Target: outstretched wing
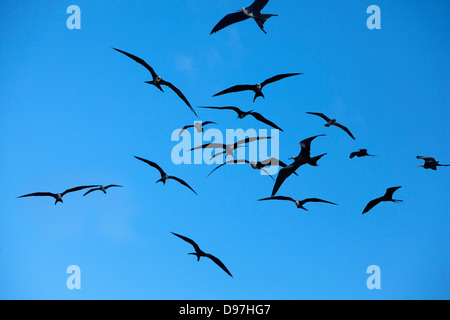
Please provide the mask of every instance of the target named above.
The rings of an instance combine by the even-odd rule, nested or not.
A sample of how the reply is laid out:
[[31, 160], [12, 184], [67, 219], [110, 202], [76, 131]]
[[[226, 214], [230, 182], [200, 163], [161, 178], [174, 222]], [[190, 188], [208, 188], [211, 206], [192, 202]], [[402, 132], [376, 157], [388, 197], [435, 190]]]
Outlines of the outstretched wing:
[[232, 277], [233, 277], [229, 270], [226, 267], [218, 258], [210, 254], [205, 253], [204, 256], [209, 258], [214, 262], [223, 270], [229, 275]]
[[200, 248], [199, 247], [193, 240], [181, 235], [177, 234], [173, 232], [170, 232], [174, 235], [191, 244], [194, 248], [196, 252], [201, 252]]
[[384, 197], [391, 198], [393, 197], [394, 192], [401, 188], [401, 186], [397, 186], [399, 187], [392, 187], [387, 189]]
[[346, 132], [347, 132], [348, 135], [355, 140], [354, 136], [352, 134], [348, 128], [338, 123], [335, 123], [334, 125], [340, 128]]
[[259, 12], [266, 6], [269, 1], [270, 0], [256, 0], [248, 7], [249, 11], [254, 12]]
[[245, 163], [249, 163], [250, 162], [245, 159], [232, 159], [234, 160], [230, 160], [218, 166], [209, 173], [208, 176], [209, 176], [218, 169], [227, 164]]
[[264, 199], [259, 199], [258, 201], [275, 200], [282, 200], [295, 202], [295, 200], [294, 199], [290, 197], [280, 196], [271, 196], [273, 197], [262, 198]]
[[262, 88], [263, 87], [268, 84], [281, 80], [285, 78], [294, 76], [303, 74], [301, 73], [289, 73], [285, 74], [282, 74], [274, 76], [268, 79], [261, 83]]
[[204, 107], [199, 107], [202, 108], [210, 109], [223, 110], [232, 110], [236, 112], [238, 114], [244, 113], [239, 108], [232, 106], [216, 107], [210, 107], [206, 106]]
[[315, 202], [326, 203], [334, 205], [338, 205], [337, 204], [332, 202], [316, 198], [307, 198], [300, 202], [306, 203], [309, 202]]
[[284, 131], [275, 124], [264, 117], [259, 113], [255, 112], [251, 112], [250, 115], [251, 115], [256, 119], [261, 122], [266, 124], [272, 127], [273, 128], [277, 129], [281, 131]]
[[298, 169], [298, 165], [294, 162], [294, 163], [285, 167], [279, 171], [271, 196], [274, 197], [277, 192], [285, 180], [293, 173]]
[[124, 187], [120, 185], [110, 184], [112, 185], [105, 186], [105, 190], [106, 189], [113, 187]]
[[85, 196], [90, 193], [94, 191], [101, 190], [100, 188], [94, 188], [89, 190], [84, 194], [82, 195]]
[[322, 136], [326, 136], [323, 134], [321, 135], [317, 135], [303, 140], [299, 143], [301, 148], [300, 156], [301, 155], [308, 157], [310, 156], [310, 154], [311, 142], [316, 138]]
[[119, 49], [113, 48], [115, 50], [127, 56], [143, 66], [148, 70], [151, 72], [153, 78], [157, 77], [157, 75], [152, 67], [146, 62], [142, 59], [132, 54], [126, 52]]
[[162, 170], [162, 168], [160, 166], [153, 162], [139, 157], [135, 156], [135, 158], [146, 163], [151, 166], [155, 168], [160, 172], [162, 178], [163, 177], [167, 174]]
[[201, 149], [209, 148], [216, 149], [216, 148], [225, 149], [226, 147], [226, 145], [225, 144], [217, 143], [209, 143], [199, 146], [195, 147], [189, 150], [190, 151]]
[[378, 199], [375, 199], [371, 201], [366, 205], [365, 209], [364, 209], [362, 214], [364, 214], [368, 212], [374, 207], [380, 203], [382, 201], [381, 198], [376, 198]]
[[195, 126], [193, 125], [187, 125], [183, 127], [180, 131], [178, 136], [180, 137], [183, 132], [187, 129]]
[[426, 162], [431, 162], [429, 161], [435, 162], [435, 158], [422, 156], [418, 156], [415, 158], [420, 159], [421, 159], [425, 161]]
[[213, 29], [210, 34], [211, 35], [226, 27], [230, 26], [232, 24], [243, 21], [249, 18], [246, 14], [241, 11], [233, 13], [227, 15], [221, 19]]
[[191, 105], [187, 99], [180, 90], [171, 83], [167, 81], [163, 80], [162, 79], [160, 83], [167, 86], [175, 92], [186, 104], [196, 116], [198, 116]]
[[247, 91], [248, 90], [253, 91], [254, 86], [252, 85], [238, 85], [231, 87], [213, 95], [213, 97], [235, 92]]
[[82, 190], [88, 188], [94, 188], [100, 186], [98, 185], [90, 185], [86, 186], [80, 186], [69, 189], [65, 191], [60, 195], [63, 196], [68, 193], [77, 191]]
[[323, 113], [309, 112], [305, 112], [308, 114], [315, 115], [320, 117], [326, 121], [329, 122], [330, 120], [330, 118], [329, 118], [325, 115]]
[[33, 196], [50, 196], [54, 198], [56, 197], [56, 195], [52, 193], [48, 192], [35, 192], [37, 193], [33, 193], [20, 196], [17, 198], [21, 198]]
[[243, 139], [238, 141], [234, 144], [235, 148], [241, 144], [243, 144], [250, 143], [254, 141], [267, 139], [271, 139], [271, 137], [248, 137], [250, 138]]
[[197, 195], [198, 195], [186, 182], [179, 178], [173, 176], [169, 176], [168, 179], [172, 179], [180, 183], [188, 188], [192, 191]]

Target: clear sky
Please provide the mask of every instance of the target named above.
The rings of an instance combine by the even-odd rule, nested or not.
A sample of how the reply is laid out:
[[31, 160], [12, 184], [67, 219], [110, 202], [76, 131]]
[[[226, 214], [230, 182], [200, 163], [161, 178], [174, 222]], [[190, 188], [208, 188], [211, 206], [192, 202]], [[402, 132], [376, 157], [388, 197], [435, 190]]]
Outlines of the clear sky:
[[[152, 0], [140, 1], [26, 1], [0, 1], [0, 123], [0, 299], [450, 299], [450, 222], [448, 194], [450, 168], [443, 167], [435, 171], [422, 169], [416, 155], [432, 156], [444, 163], [450, 163], [449, 142], [450, 35], [448, 25], [449, 1], [443, 0], [428, 1], [281, 1], [271, 0], [262, 12], [279, 14], [265, 24], [266, 35], [249, 19], [210, 36], [211, 29], [225, 15], [251, 3], [235, 0], [199, 1]], [[202, 106], [232, 105], [259, 112], [285, 130], [279, 134], [279, 157], [285, 162], [300, 151], [299, 141], [314, 135], [327, 134], [313, 141], [311, 155], [326, 153], [317, 167], [305, 166], [283, 184], [278, 194], [300, 199], [318, 197], [339, 205], [307, 203], [308, 212], [297, 209], [293, 203], [276, 201], [260, 202], [256, 201], [271, 194], [274, 181], [247, 166], [226, 166], [207, 177], [214, 166], [205, 164], [174, 164], [170, 155], [178, 142], [171, 139], [173, 131], [197, 120], [217, 121], [216, 129], [270, 129], [250, 117], [239, 121], [232, 112], [198, 109]], [[198, 112], [198, 119], [168, 87], [164, 93], [144, 83], [152, 78], [147, 70], [111, 47], [122, 49], [146, 60], [157, 73], [180, 88]], [[82, 196], [83, 191], [66, 195], [62, 204], [43, 197], [16, 199], [20, 195], [41, 191], [59, 192], [78, 185], [115, 183], [125, 187]], [[265, 99], [259, 98], [254, 104], [252, 92], [236, 93], [212, 98], [214, 94], [235, 84], [254, 84], [279, 73], [304, 73], [264, 87]], [[194, 239], [203, 250], [219, 257], [235, 277], [231, 278], [208, 259], [189, 256], [192, 246], [169, 233], [174, 232]], [[169, 173], [185, 179], [199, 195], [173, 181], [158, 185], [159, 172], [135, 159], [135, 155], [157, 162]], [[394, 196], [404, 203], [382, 203], [364, 216], [360, 214], [367, 203], [394, 186], [403, 186]], [[309, 111], [322, 112], [350, 127], [356, 142], [336, 127], [326, 128], [322, 119], [305, 113]], [[366, 25], [368, 6], [375, 4], [381, 8], [381, 30], [369, 30]], [[77, 264], [81, 271], [81, 290], [68, 290], [66, 267]], [[381, 290], [368, 290], [366, 269], [373, 264], [381, 268]], [[81, 7], [81, 30], [69, 30], [66, 25], [68, 5]], [[364, 147], [378, 157], [349, 159], [350, 153]]]

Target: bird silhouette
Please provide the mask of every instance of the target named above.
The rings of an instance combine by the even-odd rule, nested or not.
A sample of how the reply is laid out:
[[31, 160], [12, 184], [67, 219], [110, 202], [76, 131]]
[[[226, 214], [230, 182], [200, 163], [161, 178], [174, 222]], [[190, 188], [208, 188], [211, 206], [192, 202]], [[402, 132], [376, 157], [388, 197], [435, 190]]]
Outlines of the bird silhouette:
[[288, 74], [283, 74], [277, 75], [266, 80], [261, 83], [258, 83], [254, 85], [239, 85], [233, 86], [220, 92], [212, 96], [215, 97], [226, 94], [231, 93], [245, 91], [250, 90], [248, 91], [253, 91], [255, 93], [254, 97], [253, 102], [255, 102], [256, 98], [261, 97], [265, 98], [263, 92], [262, 94], [262, 89], [268, 84], [281, 80], [285, 78], [294, 76], [303, 74], [301, 73], [286, 73]]
[[238, 108], [233, 106], [215, 107], [211, 107], [207, 106], [205, 107], [199, 107], [202, 108], [210, 109], [223, 110], [231, 110], [236, 112], [238, 116], [237, 117], [238, 119], [242, 119], [249, 115], [253, 116], [255, 119], [272, 127], [278, 130], [282, 131], [284, 131], [275, 124], [264, 117], [259, 113], [255, 112], [252, 110], [245, 112]]
[[269, 0], [256, 0], [248, 7], [242, 8], [242, 9], [234, 13], [229, 14], [222, 18], [219, 22], [213, 29], [210, 34], [212, 35], [220, 30], [233, 24], [239, 22], [243, 21], [250, 18], [253, 18], [262, 31], [266, 33], [264, 29], [264, 24], [270, 17], [279, 15], [273, 14], [261, 14], [261, 10], [266, 6]]
[[218, 124], [215, 122], [210, 121], [207, 121], [203, 122], [197, 122], [193, 125], [187, 125], [183, 127], [180, 131], [178, 136], [182, 136], [180, 135], [187, 129], [192, 127], [196, 129], [198, 133], [203, 132], [204, 125], [205, 126], [209, 124]]
[[302, 209], [306, 211], [308, 211], [305, 207], [304, 209], [304, 204], [310, 202], [317, 202], [330, 204], [334, 205], [338, 205], [335, 203], [324, 200], [316, 198], [309, 198], [302, 200], [296, 200], [290, 197], [280, 196], [272, 196], [274, 197], [270, 197], [257, 200], [260, 201], [273, 200], [277, 200], [290, 201], [295, 203], [298, 209]]
[[353, 152], [351, 153], [349, 157], [352, 159], [353, 158], [356, 156], [357, 157], [367, 157], [365, 156], [376, 157], [373, 155], [371, 155], [367, 153], [367, 149], [359, 149], [359, 151]]
[[320, 117], [326, 121], [327, 121], [327, 124], [325, 124], [326, 127], [330, 127], [332, 125], [336, 126], [340, 128], [346, 132], [351, 138], [355, 140], [355, 138], [348, 128], [340, 124], [335, 120], [337, 119], [331, 119], [326, 116], [322, 113], [309, 112], [305, 112], [308, 114], [315, 115]]
[[98, 185], [90, 185], [86, 186], [80, 186], [68, 189], [61, 193], [57, 193], [45, 192], [38, 192], [24, 195], [17, 197], [20, 198], [35, 196], [48, 196], [53, 197], [56, 201], [55, 200], [55, 205], [59, 202], [63, 203], [62, 197], [67, 194], [73, 192], [81, 190], [88, 188], [94, 188], [100, 186]]
[[228, 161], [218, 166], [209, 173], [208, 176], [209, 176], [214, 172], [220, 168], [227, 164], [241, 164], [245, 163], [251, 165], [252, 169], [257, 170], [261, 170], [267, 174], [265, 175], [267, 175], [273, 179], [272, 175], [269, 174], [264, 168], [264, 167], [269, 166], [275, 166], [286, 167], [286, 164], [285, 164], [281, 161], [277, 159], [272, 157], [263, 161], [249, 161], [245, 159], [231, 160]]
[[439, 164], [439, 161], [436, 161], [434, 158], [430, 157], [420, 156], [415, 157], [418, 159], [424, 160], [425, 161], [424, 164], [423, 164], [417, 167], [423, 167], [424, 169], [428, 169], [437, 170], [437, 167], [440, 166], [450, 166], [450, 165], [445, 165]]
[[174, 235], [189, 243], [194, 247], [195, 253], [187, 253], [190, 255], [194, 255], [197, 257], [197, 261], [200, 261], [201, 256], [202, 257], [206, 257], [210, 259], [215, 263], [224, 271], [230, 276], [233, 277], [229, 270], [226, 267], [219, 259], [212, 255], [204, 252], [199, 247], [193, 240], [186, 237], [173, 232], [170, 232]]
[[392, 187], [387, 189], [385, 194], [383, 196], [370, 201], [366, 206], [364, 209], [362, 214], [364, 214], [370, 211], [370, 210], [381, 202], [395, 202], [393, 203], [403, 202], [403, 200], [399, 200], [393, 199], [393, 195], [395, 191], [401, 188], [401, 186], [397, 186], [399, 187]]
[[186, 104], [196, 116], [198, 116], [197, 115], [193, 108], [187, 99], [181, 91], [171, 83], [164, 80], [159, 76], [156, 73], [152, 67], [146, 62], [142, 59], [134, 55], [118, 49], [114, 48], [113, 49], [127, 56], [143, 66], [151, 73], [153, 80], [151, 81], [146, 81], [144, 82], [153, 85], [163, 92], [165, 92], [164, 91], [160, 85], [164, 85], [168, 87], [174, 91]]
[[161, 179], [155, 182], [157, 183], [162, 182], [165, 186], [166, 180], [171, 179], [176, 181], [185, 186], [195, 193], [197, 196], [197, 194], [186, 182], [179, 178], [174, 176], [170, 176], [163, 171], [160, 166], [153, 162], [139, 157], [135, 156], [135, 158], [155, 168], [159, 171], [161, 175]]
[[99, 186], [98, 188], [94, 188], [87, 191], [83, 196], [85, 196], [90, 193], [94, 191], [101, 191], [105, 194], [106, 194], [106, 190], [109, 188], [114, 187], [123, 187], [123, 186], [111, 184], [112, 185], [104, 186]]

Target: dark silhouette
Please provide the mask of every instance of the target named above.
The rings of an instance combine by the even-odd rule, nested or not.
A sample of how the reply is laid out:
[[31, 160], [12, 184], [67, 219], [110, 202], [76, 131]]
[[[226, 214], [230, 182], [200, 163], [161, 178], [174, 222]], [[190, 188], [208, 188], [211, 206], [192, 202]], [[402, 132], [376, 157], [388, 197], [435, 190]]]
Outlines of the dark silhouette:
[[194, 127], [197, 131], [198, 132], [203, 132], [203, 127], [209, 124], [218, 124], [215, 122], [210, 121], [206, 121], [204, 122], [197, 122], [193, 125], [187, 125], [183, 127], [180, 131], [178, 136], [182, 136], [181, 135], [186, 129]]
[[309, 198], [302, 200], [296, 200], [290, 197], [280, 196], [272, 196], [274, 197], [270, 197], [257, 200], [259, 201], [274, 200], [281, 200], [290, 201], [295, 203], [298, 209], [302, 209], [306, 211], [308, 211], [307, 209], [303, 207], [304, 204], [310, 202], [317, 202], [326, 203], [334, 205], [338, 205], [335, 203], [323, 200], [316, 198]]
[[113, 49], [127, 56], [143, 66], [148, 70], [149, 70], [152, 76], [153, 80], [151, 81], [146, 81], [144, 82], [155, 86], [160, 90], [164, 92], [161, 86], [162, 85], [164, 85], [168, 87], [174, 91], [186, 104], [197, 117], [196, 113], [182, 92], [171, 83], [164, 80], [159, 76], [155, 73], [154, 69], [146, 62], [142, 59], [138, 57], [124, 51], [114, 48]]
[[231, 273], [230, 272], [220, 260], [214, 256], [210, 254], [206, 253], [200, 249], [198, 245], [192, 240], [184, 236], [171, 232], [174, 235], [189, 243], [194, 247], [195, 253], [187, 253], [190, 255], [194, 255], [197, 257], [197, 261], [199, 261], [201, 257], [206, 257], [210, 259], [215, 263], [230, 276], [233, 277]]
[[310, 153], [311, 142], [316, 138], [320, 136], [326, 136], [324, 135], [318, 135], [304, 140], [300, 142], [301, 150], [298, 156], [290, 158], [294, 160], [294, 162], [280, 170], [277, 177], [271, 196], [273, 197], [277, 192], [283, 183], [291, 174], [295, 173], [298, 168], [303, 165], [308, 164], [312, 166], [318, 166], [317, 162], [327, 153], [311, 158]]
[[358, 157], [367, 157], [365, 156], [375, 157], [375, 155], [371, 155], [367, 153], [367, 149], [359, 149], [359, 151], [353, 152], [350, 154], [350, 159], [354, 158], [355, 156]]
[[309, 114], [318, 116], [322, 118], [326, 121], [327, 121], [327, 124], [324, 125], [327, 127], [331, 127], [329, 126], [334, 125], [340, 128], [346, 132], [347, 132], [350, 137], [355, 140], [354, 136], [353, 135], [348, 128], [336, 122], [336, 119], [331, 119], [324, 115], [323, 113], [307, 112]]
[[56, 193], [44, 192], [38, 192], [20, 196], [17, 198], [21, 198], [33, 196], [48, 196], [53, 197], [56, 201], [55, 200], [55, 205], [59, 202], [63, 203], [62, 197], [66, 194], [77, 191], [82, 190], [88, 188], [92, 188], [100, 186], [98, 185], [91, 185], [87, 186], [80, 186], [69, 189], [64, 191], [65, 192], [54, 194]]
[[263, 32], [266, 33], [264, 29], [264, 24], [266, 20], [273, 16], [279, 16], [275, 14], [261, 14], [261, 10], [266, 6], [269, 0], [256, 0], [248, 7], [246, 7], [234, 13], [229, 14], [224, 17], [213, 29], [210, 34], [216, 33], [218, 31], [232, 24], [243, 21], [249, 18], [253, 18]]
[[420, 159], [421, 159], [425, 161], [424, 164], [423, 164], [417, 167], [423, 167], [424, 169], [428, 169], [437, 170], [437, 167], [440, 166], [450, 166], [450, 165], [445, 165], [439, 164], [439, 161], [436, 161], [434, 158], [430, 157], [418, 156], [415, 158]]
[[185, 186], [195, 193], [197, 196], [197, 194], [186, 182], [181, 179], [174, 176], [170, 176], [163, 171], [157, 164], [151, 161], [135, 156], [135, 158], [146, 163], [151, 166], [155, 168], [159, 171], [161, 175], [161, 179], [160, 179], [155, 183], [162, 182], [165, 186], [166, 180], [171, 179], [176, 181]]
[[256, 170], [260, 170], [264, 171], [267, 175], [273, 179], [273, 178], [264, 168], [264, 167], [269, 166], [277, 166], [286, 167], [286, 164], [277, 159], [272, 157], [263, 161], [258, 162], [254, 161], [249, 161], [244, 159], [234, 160], [230, 160], [218, 166], [207, 175], [209, 176], [215, 171], [223, 166], [227, 164], [232, 164], [243, 163], [250, 164], [252, 168]]
[[253, 85], [237, 85], [224, 90], [212, 96], [214, 97], [230, 93], [243, 91], [247, 91], [247, 90], [255, 92], [255, 96], [254, 97], [253, 102], [255, 101], [257, 97], [261, 97], [265, 98], [262, 92], [262, 90], [266, 85], [283, 79], [289, 77], [303, 74], [301, 73], [290, 73], [286, 74], [281, 74], [270, 78], [261, 83], [260, 83]]
[[114, 187], [123, 187], [123, 186], [111, 184], [112, 185], [105, 186], [101, 186], [97, 188], [93, 188], [93, 189], [87, 191], [83, 196], [85, 196], [90, 193], [94, 191], [101, 191], [105, 194], [106, 194], [106, 190], [109, 188]]
[[227, 106], [223, 107], [199, 107], [202, 108], [210, 109], [223, 110], [230, 110], [234, 111], [238, 114], [237, 119], [242, 119], [249, 115], [253, 116], [255, 119], [272, 127], [281, 131], [283, 131], [282, 129], [277, 126], [277, 125], [263, 117], [260, 113], [255, 112], [252, 110], [245, 112], [238, 108], [233, 106]]
[[393, 203], [403, 202], [403, 200], [399, 200], [393, 199], [393, 195], [395, 191], [401, 188], [401, 186], [397, 187], [388, 188], [383, 196], [375, 199], [369, 202], [365, 208], [362, 214], [366, 213], [381, 202], [395, 202]]

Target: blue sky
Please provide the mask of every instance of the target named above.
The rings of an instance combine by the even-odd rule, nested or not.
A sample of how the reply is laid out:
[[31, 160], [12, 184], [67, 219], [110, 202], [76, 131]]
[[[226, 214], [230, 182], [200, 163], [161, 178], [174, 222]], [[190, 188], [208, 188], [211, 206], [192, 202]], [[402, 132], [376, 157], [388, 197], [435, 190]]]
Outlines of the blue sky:
[[[443, 163], [450, 163], [449, 140], [450, 36], [447, 23], [448, 1], [345, 1], [270, 1], [263, 12], [279, 14], [266, 23], [267, 36], [250, 20], [233, 25], [210, 37], [210, 30], [224, 15], [251, 3], [234, 0], [215, 1], [213, 6], [202, 1], [76, 1], [0, 1], [0, 102], [1, 106], [0, 165], [0, 299], [450, 299], [449, 205], [447, 195], [450, 169], [444, 167], [435, 172], [418, 168], [417, 155], [434, 156]], [[340, 205], [308, 204], [309, 213], [296, 209], [292, 203], [256, 201], [271, 194], [273, 181], [246, 166], [227, 166], [207, 177], [213, 165], [174, 165], [170, 155], [177, 142], [170, 139], [173, 131], [197, 120], [217, 121], [217, 129], [268, 129], [253, 119], [237, 120], [232, 113], [196, 108], [198, 119], [170, 89], [163, 93], [145, 83], [151, 76], [144, 68], [110, 48], [117, 47], [147, 60], [162, 77], [178, 86], [194, 106], [235, 105], [245, 110], [254, 109], [281, 127], [279, 147], [281, 161], [299, 153], [299, 141], [317, 134], [328, 134], [313, 141], [311, 155], [329, 153], [319, 161], [319, 167], [301, 167], [298, 176], [289, 178], [277, 194], [299, 199], [318, 197]], [[54, 205], [51, 198], [16, 199], [20, 195], [40, 191], [60, 192], [77, 185], [116, 183], [125, 187], [83, 197], [81, 192], [65, 195], [64, 204]], [[211, 98], [213, 94], [236, 84], [259, 82], [278, 73], [301, 72], [305, 74], [265, 87], [265, 97], [252, 103], [253, 93], [246, 92]], [[174, 181], [156, 185], [158, 172], [133, 158], [134, 154], [155, 161], [168, 172], [185, 179], [198, 193], [198, 197]], [[197, 263], [191, 246], [169, 233], [175, 232], [194, 239], [203, 250], [220, 258], [235, 277], [231, 278], [206, 258]], [[394, 196], [405, 201], [401, 204], [383, 203], [362, 217], [363, 206], [392, 186], [403, 186]], [[309, 111], [324, 112], [349, 127], [356, 138], [355, 142], [336, 127], [325, 128], [321, 119], [305, 114]], [[81, 290], [66, 289], [66, 268], [77, 264], [81, 270]], [[81, 30], [68, 30], [66, 8], [74, 3], [81, 8]], [[381, 8], [381, 30], [368, 30], [366, 9], [374, 3]], [[377, 264], [381, 270], [381, 290], [368, 290], [366, 268]], [[377, 158], [348, 159], [348, 155], [359, 148], [366, 148]]]

